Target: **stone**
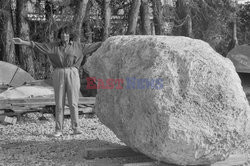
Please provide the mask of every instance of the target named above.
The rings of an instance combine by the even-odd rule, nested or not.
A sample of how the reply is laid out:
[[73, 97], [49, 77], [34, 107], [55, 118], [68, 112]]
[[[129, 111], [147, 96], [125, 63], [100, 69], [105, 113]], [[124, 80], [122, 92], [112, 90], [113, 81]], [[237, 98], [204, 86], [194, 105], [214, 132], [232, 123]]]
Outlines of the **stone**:
[[240, 146], [246, 142], [246, 137], [249, 133], [249, 105], [242, 87], [240, 78], [236, 72], [232, 62], [215, 51], [206, 42], [185, 37], [169, 36], [117, 36], [107, 39], [101, 46], [87, 61], [84, 67], [97, 83], [97, 92], [96, 101], [94, 111], [102, 122], [114, 132], [118, 138], [128, 146], [154, 159], [165, 162], [183, 165], [200, 165], [212, 164], [218, 161], [223, 161]]
[[0, 123], [5, 124], [5, 125], [10, 124], [15, 125], [17, 121], [17, 118], [15, 117], [10, 117], [3, 115], [1, 116], [0, 117]]

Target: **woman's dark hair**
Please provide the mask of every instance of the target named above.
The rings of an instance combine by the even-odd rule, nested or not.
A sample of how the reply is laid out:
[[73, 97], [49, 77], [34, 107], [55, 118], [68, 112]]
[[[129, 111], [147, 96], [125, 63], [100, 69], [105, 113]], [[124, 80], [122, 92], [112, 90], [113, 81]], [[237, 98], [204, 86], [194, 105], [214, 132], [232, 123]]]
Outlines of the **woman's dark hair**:
[[[63, 27], [58, 30], [58, 33], [57, 38], [60, 39], [61, 39], [61, 34], [65, 33], [70, 34], [70, 28], [67, 26], [65, 27]], [[70, 35], [70, 36], [71, 36], [72, 35]]]

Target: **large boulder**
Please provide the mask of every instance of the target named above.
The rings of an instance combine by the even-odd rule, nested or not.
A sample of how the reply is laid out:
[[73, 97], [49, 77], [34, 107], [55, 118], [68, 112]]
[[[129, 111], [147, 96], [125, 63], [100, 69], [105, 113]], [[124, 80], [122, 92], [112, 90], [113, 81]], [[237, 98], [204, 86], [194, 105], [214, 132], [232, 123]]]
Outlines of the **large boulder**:
[[[249, 130], [247, 121], [249, 116], [249, 106], [239, 78], [231, 61], [223, 57], [217, 53], [205, 42], [184, 37], [156, 36], [118, 36], [107, 39], [102, 45], [88, 60], [84, 67], [89, 71], [90, 76], [95, 77], [99, 89], [96, 98], [95, 111], [101, 121], [108, 127], [125, 143], [129, 146], [153, 158], [161, 161], [183, 165], [210, 164], [227, 158], [230, 153], [235, 150], [245, 141], [245, 137]], [[119, 87], [118, 83], [123, 84], [123, 90]], [[89, 87], [95, 87], [91, 83]], [[111, 79], [121, 79], [115, 81]], [[114, 86], [111, 84], [115, 82]]]

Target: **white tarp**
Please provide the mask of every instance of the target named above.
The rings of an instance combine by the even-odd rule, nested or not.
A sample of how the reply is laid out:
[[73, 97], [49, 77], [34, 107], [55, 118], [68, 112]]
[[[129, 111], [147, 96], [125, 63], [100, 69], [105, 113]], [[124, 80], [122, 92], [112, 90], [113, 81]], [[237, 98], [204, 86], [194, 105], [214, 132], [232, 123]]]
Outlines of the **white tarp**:
[[18, 86], [22, 85], [26, 82], [31, 82], [36, 80], [28, 73], [22, 69], [15, 65], [2, 61], [0, 61], [0, 85]]
[[230, 51], [227, 56], [233, 63], [237, 72], [242, 73], [250, 73], [250, 46], [247, 44], [243, 45], [237, 46]]

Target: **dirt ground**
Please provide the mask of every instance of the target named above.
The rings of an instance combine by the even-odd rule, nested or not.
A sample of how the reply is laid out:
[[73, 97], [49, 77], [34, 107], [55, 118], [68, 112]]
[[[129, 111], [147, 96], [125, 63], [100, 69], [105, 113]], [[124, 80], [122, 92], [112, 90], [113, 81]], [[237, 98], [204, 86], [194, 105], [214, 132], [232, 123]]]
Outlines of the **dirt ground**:
[[64, 135], [59, 138], [50, 137], [54, 130], [54, 120], [52, 115], [46, 113], [44, 116], [47, 120], [39, 120], [42, 114], [38, 113], [25, 114], [17, 124], [13, 125], [0, 125], [0, 166], [6, 166], [19, 165], [32, 166], [39, 165], [43, 166], [48, 165], [70, 165], [96, 166], [105, 165], [116, 165], [118, 166], [133, 160], [135, 161], [138, 159], [128, 158], [104, 159], [86, 160], [83, 156], [86, 148], [109, 147], [114, 147], [124, 145], [114, 134], [114, 133], [102, 124], [100, 122], [97, 117], [87, 118], [82, 115], [80, 118], [80, 127], [83, 134], [79, 135], [71, 135], [72, 132], [70, 128], [70, 119], [65, 119]]

